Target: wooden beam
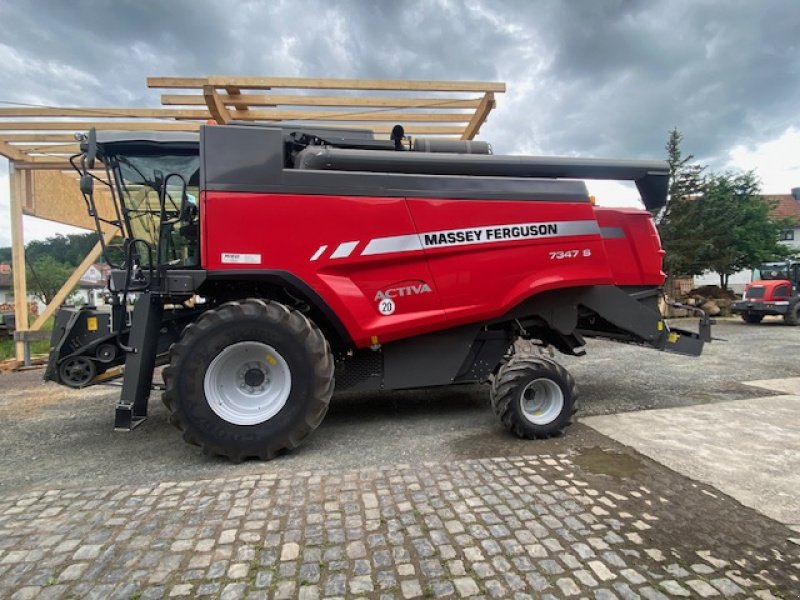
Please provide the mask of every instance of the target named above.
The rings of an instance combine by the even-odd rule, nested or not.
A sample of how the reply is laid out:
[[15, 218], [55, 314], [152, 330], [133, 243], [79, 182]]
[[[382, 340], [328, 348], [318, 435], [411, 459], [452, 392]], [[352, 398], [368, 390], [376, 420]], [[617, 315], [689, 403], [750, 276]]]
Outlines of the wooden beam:
[[75, 154], [80, 151], [80, 144], [76, 143], [72, 144], [57, 143], [47, 144], [32, 142], [26, 142], [24, 143], [16, 143], [12, 144], [12, 147], [17, 148], [21, 151], [26, 153], [39, 152], [54, 152]]
[[[10, 210], [12, 249], [12, 267], [16, 328], [18, 330], [28, 330], [28, 305], [26, 279], [26, 269], [24, 247], [23, 219], [24, 185], [22, 174], [14, 168], [14, 164], [12, 162], [9, 166], [10, 196]], [[16, 361], [24, 361], [24, 342], [18, 341], [15, 345]]]
[[0, 130], [7, 131], [61, 131], [65, 130], [79, 132], [86, 131], [92, 128], [104, 130], [122, 130], [129, 131], [138, 130], [169, 131], [198, 131], [201, 124], [188, 122], [152, 122], [136, 121], [114, 122], [57, 121], [53, 122], [17, 122], [0, 122]]
[[479, 131], [481, 126], [485, 121], [489, 113], [495, 106], [494, 94], [491, 92], [487, 92], [473, 115], [462, 136], [462, 139], [467, 140], [472, 140]]
[[15, 148], [4, 141], [0, 141], [0, 154], [10, 160], [18, 161], [25, 160], [26, 156], [24, 152], [20, 150]]
[[458, 122], [465, 123], [469, 122], [472, 116], [470, 113], [444, 113], [381, 112], [373, 110], [359, 111], [318, 111], [310, 110], [283, 111], [277, 110], [257, 110], [241, 111], [234, 116], [228, 111], [226, 116], [231, 120], [235, 118], [241, 120], [283, 121], [288, 120], [319, 121], [373, 121], [398, 123], [413, 122]]
[[220, 96], [212, 86], [206, 85], [203, 88], [203, 94], [211, 117], [219, 124], [228, 124], [232, 119], [232, 117], [226, 106], [222, 102]]
[[[286, 88], [309, 89], [337, 89], [360, 90], [416, 91], [465, 92], [505, 92], [505, 84], [494, 82], [423, 80], [387, 80], [279, 77], [278, 77], [209, 76], [208, 84], [217, 87], [235, 86], [242, 89]], [[170, 86], [150, 86], [154, 87], [172, 87]]]
[[[228, 97], [233, 96], [237, 96], [241, 95], [241, 91], [239, 88], [230, 86], [225, 88], [225, 91]], [[250, 110], [248, 105], [236, 105], [235, 108], [235, 114], [237, 117], [241, 117], [242, 113], [245, 113]]]
[[170, 119], [179, 117], [201, 119], [207, 118], [207, 111], [197, 110], [161, 108], [111, 108], [89, 107], [42, 107], [38, 108], [22, 107], [0, 107], [0, 118], [31, 118], [54, 117], [99, 118], [119, 118], [123, 117], [140, 118], [163, 118]]
[[44, 133], [32, 134], [24, 133], [18, 134], [12, 133], [10, 134], [4, 134], [0, 135], [0, 141], [11, 142], [75, 142], [76, 140], [74, 134], [60, 134]]
[[65, 160], [76, 154], [76, 151], [60, 151], [49, 146], [44, 148], [34, 149], [26, 149], [27, 155], [26, 161], [48, 160], [63, 159]]
[[[38, 331], [52, 314], [62, 305], [79, 281], [81, 277], [97, 259], [100, 255], [102, 251], [102, 246], [99, 240], [83, 260], [76, 268], [43, 311], [37, 318], [31, 326], [31, 330]], [[110, 242], [113, 237], [118, 234], [118, 230], [113, 229], [104, 233], [103, 237], [106, 244]]]
[[292, 88], [303, 89], [338, 89], [361, 90], [418, 91], [485, 92], [505, 92], [505, 84], [496, 82], [452, 81], [418, 80], [414, 81], [398, 80], [339, 79], [323, 78], [272, 77], [212, 76], [205, 79], [178, 77], [151, 77], [146, 80], [149, 88], [173, 88], [177, 89], [198, 88], [208, 85], [217, 88], [235, 87], [243, 89]]
[[179, 77], [148, 77], [146, 81], [149, 88], [162, 88], [166, 87], [171, 88], [202, 88], [209, 81], [205, 78]]
[[[241, 107], [306, 106], [358, 107], [413, 108], [438, 109], [475, 109], [480, 105], [481, 99], [464, 99], [401, 97], [357, 97], [335, 96], [297, 95], [276, 95], [248, 94], [232, 95], [219, 95], [226, 106]], [[162, 105], [185, 105], [196, 106], [205, 105], [205, 98], [201, 95], [181, 95], [164, 94], [160, 97]]]
[[43, 160], [32, 157], [23, 162], [15, 162], [14, 165], [16, 169], [20, 171], [33, 170], [69, 170], [73, 168], [68, 161], [64, 160], [47, 159]]

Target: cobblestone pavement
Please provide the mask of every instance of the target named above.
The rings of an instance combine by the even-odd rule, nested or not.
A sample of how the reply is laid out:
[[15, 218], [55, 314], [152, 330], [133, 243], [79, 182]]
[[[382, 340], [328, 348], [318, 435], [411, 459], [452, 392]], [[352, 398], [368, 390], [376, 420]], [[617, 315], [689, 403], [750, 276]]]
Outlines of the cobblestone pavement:
[[800, 587], [800, 549], [788, 540], [790, 530], [706, 486], [695, 483], [637, 454], [597, 447], [578, 452], [513, 458], [495, 458], [344, 471], [275, 472], [230, 478], [76, 490], [52, 490], [0, 497], [0, 598], [154, 598], [169, 597], [274, 598], [400, 598], [429, 597], [652, 599], [675, 597], [797, 598]]

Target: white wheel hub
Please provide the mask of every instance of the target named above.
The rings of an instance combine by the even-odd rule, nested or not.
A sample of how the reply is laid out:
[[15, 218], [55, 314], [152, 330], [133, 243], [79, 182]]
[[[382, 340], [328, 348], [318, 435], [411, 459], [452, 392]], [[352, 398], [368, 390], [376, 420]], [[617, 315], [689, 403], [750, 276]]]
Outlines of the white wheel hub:
[[562, 411], [565, 403], [564, 394], [561, 388], [555, 381], [545, 378], [537, 378], [528, 383], [522, 391], [519, 398], [521, 413], [527, 420], [536, 425], [548, 425], [554, 421]]
[[217, 355], [209, 365], [204, 378], [204, 393], [210, 408], [223, 420], [236, 425], [254, 425], [265, 422], [276, 415], [285, 405], [291, 391], [291, 372], [284, 358], [273, 347], [260, 342], [246, 341], [230, 345]]

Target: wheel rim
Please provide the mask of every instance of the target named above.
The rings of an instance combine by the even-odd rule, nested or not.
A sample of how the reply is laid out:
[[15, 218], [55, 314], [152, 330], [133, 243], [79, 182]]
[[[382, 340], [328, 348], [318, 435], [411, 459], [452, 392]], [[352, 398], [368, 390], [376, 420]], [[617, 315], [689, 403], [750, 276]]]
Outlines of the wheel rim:
[[204, 379], [204, 390], [207, 403], [214, 413], [227, 422], [237, 425], [255, 425], [268, 420], [276, 415], [285, 405], [291, 390], [291, 374], [287, 361], [272, 347], [261, 342], [248, 341], [236, 343], [225, 348], [208, 366]]
[[536, 425], [547, 425], [556, 419], [563, 409], [565, 401], [563, 391], [557, 383], [549, 379], [541, 378], [533, 380], [527, 384], [520, 394], [520, 408], [523, 415], [527, 420]]
[[72, 387], [81, 387], [87, 384], [93, 379], [95, 372], [94, 364], [88, 359], [84, 357], [74, 357], [66, 360], [61, 366], [60, 371], [61, 377], [63, 382]]

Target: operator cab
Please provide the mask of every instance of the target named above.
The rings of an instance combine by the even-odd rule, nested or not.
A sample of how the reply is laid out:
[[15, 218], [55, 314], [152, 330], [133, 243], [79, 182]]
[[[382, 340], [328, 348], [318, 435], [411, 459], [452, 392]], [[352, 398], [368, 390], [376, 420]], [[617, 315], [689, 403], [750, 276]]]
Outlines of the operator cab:
[[800, 283], [800, 262], [794, 261], [786, 261], [782, 262], [773, 262], [763, 264], [753, 270], [752, 277], [752, 281], [785, 280], [791, 281], [795, 287]]
[[[150, 271], [158, 267], [174, 269], [196, 267], [199, 263], [199, 182], [200, 178], [199, 135], [190, 133], [132, 132], [92, 132], [83, 141], [80, 167], [73, 159], [73, 166], [82, 174], [81, 189], [100, 233], [109, 225], [119, 228], [123, 239], [122, 246], [112, 244], [104, 248], [107, 261], [114, 267], [129, 266]], [[103, 197], [95, 198], [93, 186], [95, 180], [107, 188], [111, 197], [110, 205]], [[101, 161], [106, 173], [105, 180], [90, 173], [95, 160]]]

